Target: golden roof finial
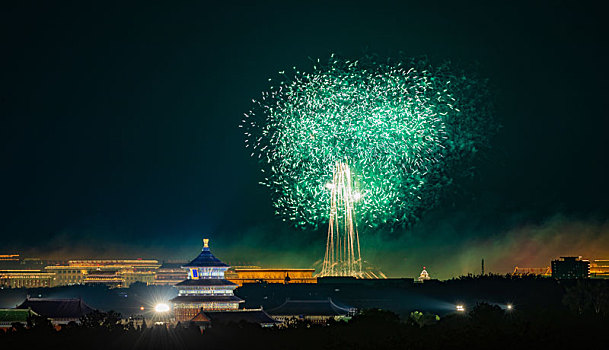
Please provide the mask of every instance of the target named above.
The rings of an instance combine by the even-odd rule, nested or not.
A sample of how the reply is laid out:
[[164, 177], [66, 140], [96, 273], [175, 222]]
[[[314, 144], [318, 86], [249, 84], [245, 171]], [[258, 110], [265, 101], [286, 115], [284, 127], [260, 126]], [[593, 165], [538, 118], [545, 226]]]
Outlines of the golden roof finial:
[[209, 248], [208, 244], [209, 240], [210, 239], [205, 238], [203, 239], [204, 247], [205, 248]]

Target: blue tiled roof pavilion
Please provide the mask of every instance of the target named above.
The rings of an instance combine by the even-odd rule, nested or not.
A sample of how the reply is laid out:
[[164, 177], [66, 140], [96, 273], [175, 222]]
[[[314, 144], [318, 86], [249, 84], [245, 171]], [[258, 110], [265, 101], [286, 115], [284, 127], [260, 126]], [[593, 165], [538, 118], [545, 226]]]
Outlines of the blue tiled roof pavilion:
[[175, 285], [178, 290], [178, 296], [171, 300], [174, 306], [174, 312], [176, 320], [181, 321], [189, 321], [195, 317], [200, 311], [223, 311], [238, 310], [243, 300], [235, 296], [233, 292], [237, 286], [234, 282], [229, 281], [224, 278], [225, 271], [229, 269], [230, 266], [222, 262], [212, 254], [209, 248], [209, 239], [203, 239], [204, 246], [200, 254], [188, 264], [181, 266], [188, 271], [187, 279]]
[[208, 244], [209, 240], [204, 238], [204, 244], [203, 248], [201, 252], [197, 257], [187, 264], [182, 266], [183, 268], [198, 267], [224, 267], [228, 268], [229, 266], [214, 256], [211, 252]]

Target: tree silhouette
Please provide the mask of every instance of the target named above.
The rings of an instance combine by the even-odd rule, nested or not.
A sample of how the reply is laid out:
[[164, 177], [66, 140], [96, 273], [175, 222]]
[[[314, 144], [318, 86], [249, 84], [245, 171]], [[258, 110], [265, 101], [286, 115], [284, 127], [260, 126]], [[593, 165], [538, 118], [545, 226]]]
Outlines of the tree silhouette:
[[121, 322], [121, 314], [114, 311], [103, 312], [96, 310], [85, 315], [80, 318], [81, 323], [84, 328], [104, 328], [110, 330], [116, 330], [124, 328]]

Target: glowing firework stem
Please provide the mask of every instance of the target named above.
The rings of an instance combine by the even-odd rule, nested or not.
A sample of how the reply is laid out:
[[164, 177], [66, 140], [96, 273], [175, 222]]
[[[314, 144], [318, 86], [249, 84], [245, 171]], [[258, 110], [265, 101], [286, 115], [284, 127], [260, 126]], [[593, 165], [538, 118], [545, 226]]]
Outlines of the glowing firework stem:
[[326, 250], [321, 272], [319, 276], [345, 276], [362, 277], [362, 264], [358, 232], [356, 223], [354, 207], [354, 201], [360, 196], [353, 189], [351, 172], [347, 163], [337, 161], [335, 164], [332, 184], [328, 186], [331, 191], [328, 233]]

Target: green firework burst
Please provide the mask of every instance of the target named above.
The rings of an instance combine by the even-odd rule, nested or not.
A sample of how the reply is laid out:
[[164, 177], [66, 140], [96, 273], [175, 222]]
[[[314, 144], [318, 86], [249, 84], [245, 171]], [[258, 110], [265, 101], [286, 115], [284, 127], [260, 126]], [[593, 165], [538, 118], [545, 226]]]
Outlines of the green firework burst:
[[425, 60], [411, 59], [379, 63], [370, 57], [356, 62], [332, 56], [326, 64], [315, 63], [310, 73], [295, 70], [291, 73], [280, 72], [279, 82], [261, 95], [240, 126], [245, 129], [246, 145], [261, 164], [265, 179], [260, 183], [270, 188], [277, 214], [299, 226], [305, 227], [316, 226], [328, 221], [330, 192], [326, 186], [332, 179], [335, 162], [347, 162], [353, 174], [355, 207], [359, 223], [374, 227], [380, 225], [408, 225], [416, 221], [423, 211], [433, 206], [458, 169], [466, 169], [476, 152], [486, 146], [492, 126], [488, 93], [484, 83], [452, 71], [449, 64], [434, 67]]

